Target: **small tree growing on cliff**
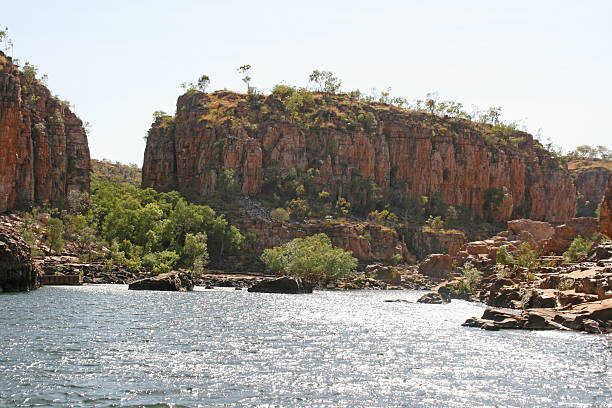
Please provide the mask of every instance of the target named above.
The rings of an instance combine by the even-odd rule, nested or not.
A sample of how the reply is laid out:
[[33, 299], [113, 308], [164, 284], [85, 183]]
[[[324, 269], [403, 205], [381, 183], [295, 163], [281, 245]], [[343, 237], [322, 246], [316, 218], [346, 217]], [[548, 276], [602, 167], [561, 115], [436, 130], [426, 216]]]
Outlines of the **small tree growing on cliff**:
[[330, 94], [334, 94], [340, 90], [342, 82], [329, 71], [324, 71], [314, 70], [309, 76], [309, 81], [316, 84], [316, 90], [326, 93]]
[[243, 65], [238, 68], [238, 72], [242, 75], [243, 75], [242, 80], [247, 86], [247, 93], [250, 93], [251, 89], [250, 84], [251, 79], [252, 79], [249, 75], [249, 74], [251, 70], [251, 65], [247, 64]]
[[210, 79], [208, 75], [202, 75], [198, 80], [197, 85], [198, 89], [205, 93], [206, 92], [206, 88], [208, 87], [210, 83]]

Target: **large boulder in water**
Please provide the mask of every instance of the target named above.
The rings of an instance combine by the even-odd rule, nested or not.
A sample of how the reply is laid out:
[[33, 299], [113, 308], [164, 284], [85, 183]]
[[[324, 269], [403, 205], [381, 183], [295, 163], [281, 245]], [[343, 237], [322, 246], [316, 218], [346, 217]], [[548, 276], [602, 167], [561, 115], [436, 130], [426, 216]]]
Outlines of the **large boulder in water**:
[[427, 293], [417, 300], [418, 303], [439, 304], [443, 304], [450, 303], [451, 301], [450, 297], [443, 293], [433, 292], [429, 293]]
[[7, 292], [28, 291], [36, 288], [40, 286], [39, 271], [32, 261], [30, 249], [19, 233], [12, 227], [5, 225], [0, 225], [0, 292]]
[[282, 277], [274, 280], [264, 280], [254, 285], [248, 289], [249, 292], [272, 293], [281, 293], [294, 294], [313, 293], [313, 285], [305, 281], [298, 277]]
[[182, 272], [172, 271], [172, 272], [160, 274], [156, 276], [142, 279], [133, 282], [129, 284], [129, 290], [146, 290], [169, 291], [192, 291], [194, 287], [194, 281], [191, 274]]

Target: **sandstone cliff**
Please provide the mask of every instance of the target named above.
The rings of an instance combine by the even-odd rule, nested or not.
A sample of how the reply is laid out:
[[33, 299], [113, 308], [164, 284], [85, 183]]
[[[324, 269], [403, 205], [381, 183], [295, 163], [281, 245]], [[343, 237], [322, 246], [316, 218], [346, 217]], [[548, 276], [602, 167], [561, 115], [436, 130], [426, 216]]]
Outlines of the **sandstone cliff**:
[[178, 98], [176, 116], [157, 119], [149, 133], [143, 167], [143, 186], [163, 190], [176, 189], [192, 199], [202, 200], [215, 190], [220, 175], [226, 169], [233, 170], [243, 194], [255, 196], [261, 192], [271, 168], [294, 169], [300, 181], [309, 181], [320, 190], [355, 200], [367, 199], [368, 185], [383, 189], [391, 188], [413, 196], [438, 197], [447, 204], [468, 209], [472, 215], [502, 221], [519, 216], [559, 223], [573, 216], [576, 208], [576, 191], [567, 169], [528, 135], [522, 131], [500, 137], [488, 126], [459, 119], [445, 118], [379, 104], [368, 104], [345, 95], [314, 95], [311, 100], [276, 96], [248, 96], [222, 90], [208, 95], [193, 90]]
[[73, 190], [88, 193], [90, 180], [90, 161], [87, 137], [81, 121], [62, 101], [52, 95], [45, 86], [31, 75], [27, 76], [14, 65], [11, 59], [0, 51], [0, 212], [29, 205], [35, 203], [47, 203], [57, 206], [62, 206], [69, 192]]
[[610, 163], [600, 164], [593, 162], [584, 166], [576, 167], [574, 163], [569, 163], [570, 172], [574, 178], [574, 182], [578, 194], [577, 205], [577, 211], [576, 215], [579, 217], [589, 216], [590, 217], [595, 216], [596, 209], [603, 199], [609, 176], [612, 172], [610, 168]]
[[601, 232], [612, 239], [612, 174], [609, 178], [607, 188], [605, 192], [604, 200], [601, 206], [600, 215], [600, 224]]

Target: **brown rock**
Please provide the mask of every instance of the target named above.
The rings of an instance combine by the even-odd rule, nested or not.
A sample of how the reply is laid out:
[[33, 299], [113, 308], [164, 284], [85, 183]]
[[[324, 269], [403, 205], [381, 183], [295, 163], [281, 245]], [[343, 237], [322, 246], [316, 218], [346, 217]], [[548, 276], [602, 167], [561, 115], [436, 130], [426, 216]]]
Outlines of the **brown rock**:
[[450, 303], [451, 301], [450, 297], [446, 297], [441, 294], [437, 292], [430, 292], [432, 293], [427, 293], [420, 297], [417, 301], [418, 303], [437, 304], [443, 304]]
[[[262, 191], [264, 171], [274, 168], [296, 169], [300, 180], [310, 167], [320, 172], [313, 182], [336, 196], [346, 197], [353, 202], [358, 202], [364, 194], [351, 186], [362, 181], [375, 182], [381, 189], [391, 185], [414, 196], [438, 194], [446, 204], [468, 208], [473, 215], [503, 221], [515, 215], [519, 206], [532, 219], [563, 223], [575, 213], [576, 203], [575, 187], [568, 172], [555, 157], [535, 143], [531, 135], [517, 131], [514, 143], [492, 143], [485, 140], [486, 127], [463, 120], [443, 118], [381, 105], [353, 104], [375, 115], [377, 127], [367, 131], [359, 121], [348, 125], [347, 96], [327, 95], [324, 106], [321, 94], [314, 95], [311, 123], [317, 123], [306, 130], [299, 120], [289, 120], [282, 102], [272, 96], [264, 97], [256, 110], [246, 96], [227, 91], [206, 94], [195, 91], [179, 97], [173, 127], [157, 131], [162, 124], [156, 121], [148, 139], [143, 168], [143, 186], [166, 190], [175, 181], [179, 191], [190, 198], [203, 199], [214, 190], [217, 178], [226, 169], [233, 169], [243, 194], [256, 195]], [[492, 192], [502, 196], [499, 204], [491, 203], [488, 198]]]
[[30, 249], [21, 236], [14, 228], [0, 224], [0, 292], [7, 292], [28, 291], [36, 288], [40, 286], [40, 274], [39, 269], [33, 263], [30, 253]]
[[574, 239], [579, 236], [589, 239], [599, 232], [599, 224], [596, 218], [590, 217], [582, 217], [580, 218], [573, 218], [569, 220], [564, 224], [554, 227], [554, 233], [550, 238], [538, 243], [538, 245], [541, 249], [541, 253], [548, 254], [552, 252], [557, 255], [562, 255], [569, 247]]
[[609, 168], [599, 166], [593, 167], [579, 167], [570, 171], [575, 178], [574, 182], [578, 194], [577, 209], [576, 213], [578, 217], [594, 217], [597, 207], [602, 201], [608, 182], [608, 178], [612, 172]]
[[194, 287], [194, 282], [191, 274], [173, 271], [172, 272], [160, 274], [156, 276], [142, 279], [130, 283], [128, 289], [131, 290], [144, 290], [167, 291], [192, 291]]
[[453, 268], [453, 260], [450, 255], [442, 254], [430, 254], [419, 266], [419, 272], [423, 275], [438, 278], [446, 279]]
[[264, 280], [248, 288], [248, 292], [269, 293], [303, 294], [309, 293], [313, 293], [313, 285], [307, 282], [298, 277], [282, 277], [274, 280]]
[[399, 286], [401, 283], [401, 277], [397, 269], [391, 266], [387, 266], [379, 264], [374, 264], [366, 266], [365, 271], [366, 275], [371, 276], [375, 279], [386, 283], [390, 285]]
[[600, 227], [601, 233], [611, 238], [612, 238], [612, 176], [610, 176], [608, 181], [608, 185], [606, 189], [604, 199], [601, 205], [600, 214]]
[[28, 81], [24, 75], [12, 62], [11, 58], [0, 52], [0, 212], [33, 204], [46, 202], [55, 206], [63, 206], [69, 192], [74, 190], [83, 193], [89, 193], [90, 174], [90, 160], [86, 134], [81, 121], [63, 102], [52, 96], [50, 92], [42, 83], [35, 79]]
[[554, 227], [545, 222], [535, 221], [531, 219], [519, 219], [508, 221], [508, 229], [509, 233], [520, 237], [522, 233], [529, 233], [531, 238], [537, 242], [547, 239], [550, 239], [554, 234]]

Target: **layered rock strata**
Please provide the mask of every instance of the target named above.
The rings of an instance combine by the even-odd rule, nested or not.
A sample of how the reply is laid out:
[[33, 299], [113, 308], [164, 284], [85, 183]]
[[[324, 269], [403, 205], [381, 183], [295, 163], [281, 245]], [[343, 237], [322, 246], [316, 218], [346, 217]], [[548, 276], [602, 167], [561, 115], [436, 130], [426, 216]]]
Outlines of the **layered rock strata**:
[[602, 202], [600, 210], [600, 225], [601, 233], [611, 238], [612, 238], [612, 174], [609, 178], [608, 184], [605, 193], [604, 201]]
[[25, 74], [14, 65], [11, 58], [0, 52], [0, 212], [29, 205], [46, 203], [56, 206], [63, 206], [70, 190], [89, 194], [90, 172], [90, 159], [86, 133], [81, 120], [68, 108], [67, 103], [52, 95], [48, 89], [29, 72]]
[[443, 118], [421, 112], [408, 111], [383, 104], [368, 104], [345, 95], [314, 95], [314, 99], [298, 107], [273, 95], [259, 98], [223, 91], [207, 94], [191, 91], [178, 98], [176, 117], [157, 119], [149, 133], [143, 168], [143, 186], [160, 190], [177, 189], [188, 197], [201, 200], [216, 190], [220, 176], [226, 170], [232, 170], [242, 194], [254, 196], [262, 192], [265, 174], [271, 169], [294, 169], [300, 181], [307, 180], [336, 196], [352, 196], [358, 201], [360, 188], [375, 183], [381, 190], [390, 187], [414, 196], [438, 197], [447, 204], [467, 208], [475, 216], [502, 221], [521, 215], [537, 220], [561, 223], [573, 216], [576, 208], [576, 191], [567, 169], [528, 134], [518, 131], [510, 136], [498, 136], [491, 127], [459, 119]]
[[40, 272], [33, 262], [31, 256], [29, 247], [21, 237], [17, 230], [7, 225], [0, 224], [0, 292], [9, 292], [28, 291], [37, 288], [40, 284]]

